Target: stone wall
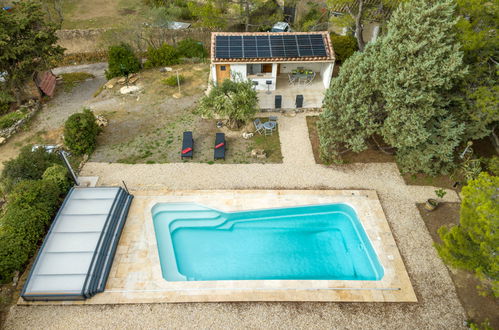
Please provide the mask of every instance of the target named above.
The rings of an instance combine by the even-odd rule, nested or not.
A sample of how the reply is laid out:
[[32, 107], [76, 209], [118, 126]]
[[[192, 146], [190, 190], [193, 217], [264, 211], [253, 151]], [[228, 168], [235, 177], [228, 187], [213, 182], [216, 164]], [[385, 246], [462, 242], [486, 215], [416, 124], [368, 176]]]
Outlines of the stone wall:
[[159, 41], [166, 42], [173, 45], [177, 42], [186, 38], [191, 38], [201, 41], [209, 51], [210, 49], [210, 42], [211, 32], [206, 29], [191, 28], [183, 30], [176, 30], [156, 29], [146, 28], [139, 31], [130, 29], [84, 29], [62, 30], [57, 31], [57, 35], [59, 39], [58, 44], [66, 49], [65, 54], [70, 54], [93, 53], [105, 50], [112, 44], [116, 44], [122, 42], [126, 42], [137, 48], [144, 48], [138, 50], [145, 50], [147, 43], [144, 39], [152, 38], [157, 42]]
[[41, 107], [40, 101], [35, 100], [31, 100], [26, 104], [22, 105], [17, 111], [26, 111], [26, 116], [16, 122], [11, 126], [7, 128], [0, 130], [0, 145], [6, 143], [8, 139], [21, 129], [36, 113]]

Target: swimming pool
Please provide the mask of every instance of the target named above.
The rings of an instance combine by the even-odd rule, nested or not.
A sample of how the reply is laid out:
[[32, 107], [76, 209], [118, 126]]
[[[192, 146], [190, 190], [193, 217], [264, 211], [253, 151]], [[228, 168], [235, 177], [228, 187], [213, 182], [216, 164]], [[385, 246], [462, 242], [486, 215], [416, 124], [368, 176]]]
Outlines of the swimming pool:
[[194, 203], [158, 203], [152, 209], [152, 213], [163, 278], [169, 281], [257, 280], [381, 280], [384, 274], [383, 268], [353, 208], [345, 204], [330, 204], [232, 212], [224, 212]]

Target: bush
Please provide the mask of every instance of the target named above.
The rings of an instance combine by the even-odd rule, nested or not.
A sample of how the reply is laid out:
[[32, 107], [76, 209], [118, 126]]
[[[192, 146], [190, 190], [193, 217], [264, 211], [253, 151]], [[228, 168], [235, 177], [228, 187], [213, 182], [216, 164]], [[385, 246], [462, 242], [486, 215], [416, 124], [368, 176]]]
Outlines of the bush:
[[0, 282], [5, 283], [10, 281], [15, 271], [21, 271], [23, 267], [28, 261], [31, 256], [36, 252], [38, 244], [43, 237], [52, 218], [55, 213], [60, 201], [59, 197], [61, 192], [55, 182], [44, 180], [29, 180], [20, 182], [8, 196], [8, 201], [5, 212], [0, 219], [0, 223], [2, 227], [0, 234]]
[[492, 174], [496, 176], [499, 176], [499, 158], [498, 156], [494, 156], [486, 160], [486, 164], [488, 171]]
[[141, 67], [139, 60], [134, 53], [130, 45], [123, 43], [116, 46], [112, 46], [109, 48], [108, 59], [108, 69], [105, 73], [107, 79], [120, 76], [125, 76], [128, 74], [134, 73], [139, 71]]
[[[176, 87], [178, 86], [177, 75], [173, 75], [161, 81], [165, 84], [171, 87]], [[181, 85], [185, 80], [185, 79], [181, 74], [180, 76], [179, 74], [178, 79]]]
[[62, 165], [56, 164], [46, 169], [42, 176], [42, 180], [50, 181], [56, 183], [58, 187], [61, 192], [67, 192], [71, 186], [71, 182], [70, 182], [67, 169]]
[[207, 52], [202, 43], [191, 38], [187, 38], [182, 40], [178, 43], [177, 48], [178, 52], [181, 57], [192, 58], [204, 58], [207, 56]]
[[8, 112], [10, 108], [10, 104], [14, 102], [15, 100], [13, 96], [5, 91], [1, 90], [0, 91], [0, 115]]
[[180, 63], [179, 58], [179, 52], [172, 46], [164, 43], [158, 48], [149, 47], [146, 54], [147, 62], [146, 60], [145, 67], [150, 68], [162, 66], [166, 66]]
[[0, 117], [0, 129], [4, 129], [9, 127], [16, 123], [19, 120], [25, 117], [25, 114], [19, 111], [15, 111], [4, 115]]
[[100, 131], [100, 129], [96, 122], [96, 119], [93, 113], [88, 109], [84, 109], [82, 113], [77, 113], [70, 116], [65, 123], [64, 130], [64, 143], [71, 151], [77, 155], [90, 154], [93, 152], [97, 144], [97, 136]]
[[31, 150], [31, 146], [27, 146], [22, 149], [17, 157], [6, 162], [1, 175], [4, 192], [9, 192], [15, 184], [22, 180], [37, 180], [41, 179], [46, 169], [56, 164], [62, 164], [62, 162], [58, 155], [54, 153], [48, 153], [42, 148], [38, 148], [34, 151]]
[[352, 55], [356, 51], [358, 50], [358, 45], [356, 40], [353, 36], [349, 35], [343, 36], [332, 33], [331, 36], [331, 41], [336, 57], [337, 62], [343, 62]]

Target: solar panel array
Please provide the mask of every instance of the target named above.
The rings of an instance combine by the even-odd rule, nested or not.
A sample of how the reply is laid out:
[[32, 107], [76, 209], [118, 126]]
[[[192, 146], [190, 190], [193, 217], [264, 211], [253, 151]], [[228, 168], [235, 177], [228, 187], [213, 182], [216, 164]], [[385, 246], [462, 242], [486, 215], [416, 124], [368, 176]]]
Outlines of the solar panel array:
[[215, 58], [222, 59], [240, 59], [263, 58], [288, 58], [311, 57], [327, 57], [327, 52], [322, 34], [305, 34], [293, 35], [283, 33], [283, 35], [254, 35], [232, 36], [216, 36]]

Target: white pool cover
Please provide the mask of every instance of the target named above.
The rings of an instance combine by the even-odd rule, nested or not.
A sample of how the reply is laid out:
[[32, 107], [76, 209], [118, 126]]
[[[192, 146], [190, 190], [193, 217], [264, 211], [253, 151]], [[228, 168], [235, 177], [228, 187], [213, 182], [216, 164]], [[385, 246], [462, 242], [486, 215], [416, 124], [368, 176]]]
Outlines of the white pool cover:
[[88, 298], [99, 292], [104, 291], [105, 286], [122, 229], [124, 225], [133, 196], [128, 193], [120, 187], [104, 187], [84, 188], [76, 187], [70, 191], [53, 222], [35, 261], [21, 295], [26, 300], [78, 300]]

